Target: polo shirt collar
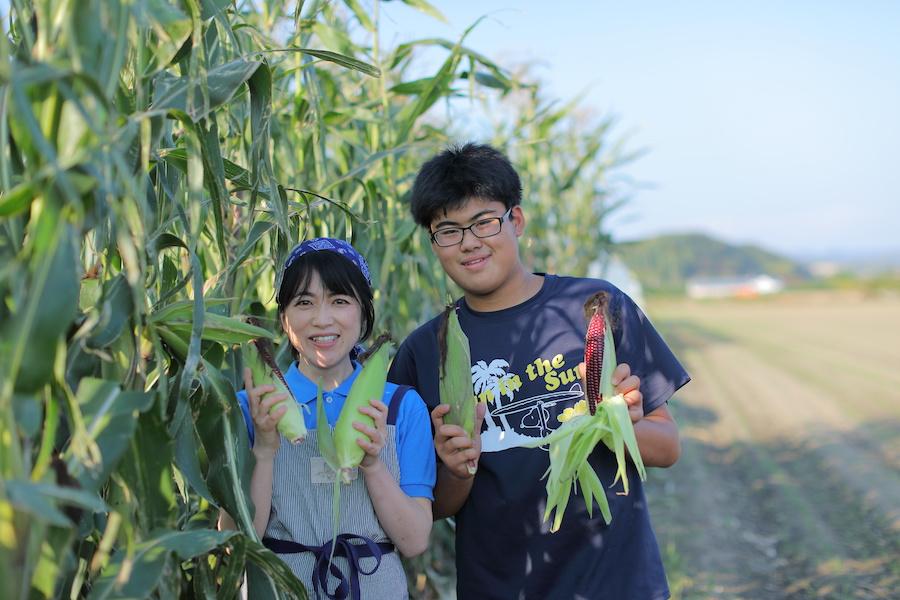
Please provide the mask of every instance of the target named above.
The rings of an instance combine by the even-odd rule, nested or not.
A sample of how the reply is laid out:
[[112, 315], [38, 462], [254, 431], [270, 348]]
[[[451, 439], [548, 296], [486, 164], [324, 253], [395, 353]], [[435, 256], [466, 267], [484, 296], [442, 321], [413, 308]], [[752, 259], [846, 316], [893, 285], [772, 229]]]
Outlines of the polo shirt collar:
[[[298, 369], [296, 361], [291, 364], [285, 375], [285, 379], [291, 391], [299, 403], [306, 404], [310, 404], [317, 398], [317, 383], [309, 379]], [[361, 371], [362, 367], [358, 362], [353, 361], [354, 370], [349, 377], [342, 382], [337, 388], [330, 392], [334, 396], [338, 396], [342, 399], [346, 399], [348, 395], [353, 382]]]

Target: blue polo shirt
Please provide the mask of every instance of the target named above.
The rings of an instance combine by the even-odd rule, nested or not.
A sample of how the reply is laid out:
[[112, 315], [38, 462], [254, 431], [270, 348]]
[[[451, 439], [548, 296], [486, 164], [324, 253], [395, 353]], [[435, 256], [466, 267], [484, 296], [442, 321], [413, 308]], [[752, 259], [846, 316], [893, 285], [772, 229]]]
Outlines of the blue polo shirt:
[[[421, 497], [433, 500], [433, 489], [435, 482], [436, 466], [429, 414], [422, 398], [414, 389], [409, 389], [403, 396], [396, 422], [396, 438], [397, 454], [400, 467], [400, 487], [409, 497]], [[317, 426], [316, 411], [317, 384], [301, 373], [294, 362], [284, 374], [288, 387], [299, 404], [308, 430]], [[326, 417], [330, 426], [335, 425], [353, 382], [361, 371], [362, 366], [354, 361], [354, 372], [335, 389], [322, 392]], [[251, 446], [255, 439], [253, 422], [250, 413], [246, 391], [237, 392], [238, 401], [246, 423]], [[389, 408], [397, 385], [387, 382], [382, 400]]]

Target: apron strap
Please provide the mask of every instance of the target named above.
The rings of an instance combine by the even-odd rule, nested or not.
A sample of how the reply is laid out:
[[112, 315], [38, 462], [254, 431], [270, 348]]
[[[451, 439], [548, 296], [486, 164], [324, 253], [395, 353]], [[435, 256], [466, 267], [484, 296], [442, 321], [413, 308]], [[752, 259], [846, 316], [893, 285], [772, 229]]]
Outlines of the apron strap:
[[[332, 540], [320, 546], [311, 546], [291, 541], [265, 537], [262, 541], [265, 547], [278, 554], [285, 554], [311, 552], [315, 557], [312, 579], [314, 590], [317, 598], [321, 589], [326, 597], [332, 600], [345, 600], [349, 597], [353, 600], [360, 600], [359, 574], [371, 575], [378, 569], [383, 554], [394, 552], [394, 545], [389, 542], [376, 542], [363, 536], [348, 534], [340, 534], [334, 541], [334, 556], [345, 557], [349, 566], [349, 578], [331, 561], [332, 549]], [[375, 558], [375, 565], [367, 572], [360, 567], [360, 558]], [[329, 575], [338, 580], [338, 584], [333, 592], [329, 592], [328, 587]]]
[[386, 423], [389, 425], [396, 425], [397, 418], [402, 400], [405, 396], [406, 392], [413, 388], [408, 385], [398, 385], [391, 397]]

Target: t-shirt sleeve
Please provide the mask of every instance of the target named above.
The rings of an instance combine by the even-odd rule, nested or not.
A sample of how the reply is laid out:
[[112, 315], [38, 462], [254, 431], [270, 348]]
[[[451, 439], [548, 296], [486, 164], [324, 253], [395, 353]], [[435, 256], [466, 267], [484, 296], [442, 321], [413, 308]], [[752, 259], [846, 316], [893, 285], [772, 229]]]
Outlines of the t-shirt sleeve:
[[428, 412], [421, 396], [413, 389], [409, 389], [403, 398], [397, 420], [397, 448], [400, 471], [400, 487], [409, 497], [422, 497], [434, 500], [433, 491], [436, 475], [436, 464]]
[[408, 385], [415, 388], [417, 385], [416, 367], [413, 354], [410, 349], [411, 344], [408, 337], [400, 346], [390, 366], [387, 378], [390, 382], [400, 385]]
[[428, 323], [415, 331], [406, 338], [396, 353], [388, 374], [388, 381], [401, 385], [408, 385], [414, 388], [418, 394], [424, 400], [427, 410], [433, 410], [440, 402], [438, 383], [438, 367], [440, 360], [438, 354], [435, 334], [432, 327], [433, 323]]
[[648, 414], [668, 401], [677, 390], [690, 381], [690, 377], [668, 346], [643, 312], [626, 294], [620, 292], [615, 297], [611, 312], [613, 316], [613, 330], [618, 362], [629, 364], [632, 373], [640, 378], [643, 397], [644, 413]]
[[249, 409], [249, 401], [245, 390], [237, 391], [237, 399], [247, 428], [250, 445], [252, 448], [255, 438], [253, 422]]

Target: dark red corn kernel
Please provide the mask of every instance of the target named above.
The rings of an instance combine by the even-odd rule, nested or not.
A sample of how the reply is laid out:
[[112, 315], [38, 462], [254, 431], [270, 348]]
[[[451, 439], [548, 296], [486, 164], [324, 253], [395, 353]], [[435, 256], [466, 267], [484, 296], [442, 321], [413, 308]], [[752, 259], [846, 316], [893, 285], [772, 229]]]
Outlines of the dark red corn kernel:
[[603, 359], [605, 322], [602, 310], [596, 310], [590, 319], [587, 330], [585, 344], [585, 373], [587, 401], [590, 415], [595, 415], [597, 403], [600, 399], [600, 383]]

